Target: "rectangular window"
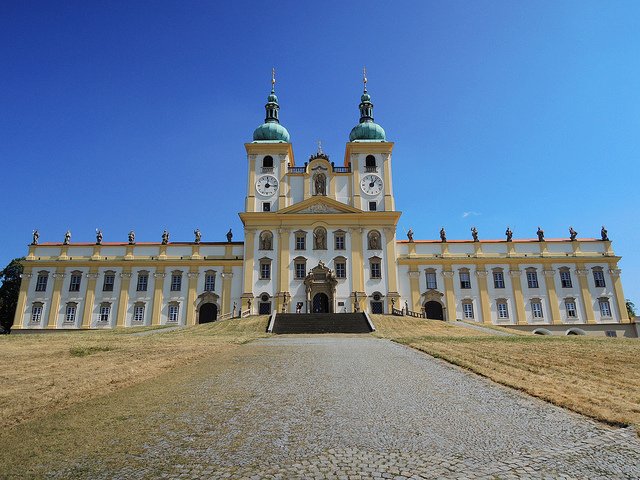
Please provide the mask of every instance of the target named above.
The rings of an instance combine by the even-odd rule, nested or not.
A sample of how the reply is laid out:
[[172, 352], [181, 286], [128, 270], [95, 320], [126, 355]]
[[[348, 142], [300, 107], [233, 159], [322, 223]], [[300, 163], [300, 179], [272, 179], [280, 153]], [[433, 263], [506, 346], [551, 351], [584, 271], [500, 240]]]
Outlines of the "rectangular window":
[[533, 271], [529, 271], [526, 273], [528, 286], [530, 288], [539, 288], [538, 280], [537, 276], [537, 272]]
[[460, 288], [463, 289], [470, 289], [471, 287], [470, 277], [470, 273], [465, 271], [459, 273], [460, 279]]
[[533, 318], [543, 318], [543, 311], [541, 302], [537, 301], [531, 303]]
[[73, 323], [75, 322], [76, 310], [77, 309], [76, 304], [68, 304], [66, 308], [65, 317], [65, 323]]
[[271, 207], [271, 203], [269, 202], [263, 202], [263, 212], [270, 212], [271, 210], [270, 205]]
[[339, 278], [346, 278], [346, 263], [342, 262], [336, 262], [335, 265], [336, 273], [336, 277]]
[[505, 288], [504, 277], [504, 276], [503, 272], [495, 271], [497, 272], [493, 272], [494, 284], [494, 288], [501, 288], [499, 289]]
[[37, 278], [36, 286], [35, 291], [38, 292], [45, 292], [46, 290], [47, 285], [48, 281], [48, 274], [39, 274]]
[[182, 275], [181, 273], [175, 273], [177, 274], [172, 274], [171, 281], [171, 285], [170, 290], [173, 291], [181, 291]]
[[296, 262], [295, 265], [295, 278], [298, 279], [304, 279], [306, 276], [306, 264], [303, 262]]
[[474, 317], [473, 303], [464, 303], [462, 304], [463, 310], [463, 314], [464, 318], [473, 319]]
[[111, 273], [107, 274], [105, 274], [104, 278], [103, 287], [103, 291], [113, 291], [114, 287], [115, 279], [115, 275]]
[[168, 322], [175, 323], [177, 323], [179, 318], [179, 305], [177, 304], [170, 304], [169, 307], [169, 311]]
[[42, 313], [43, 308], [41, 304], [37, 304], [32, 307], [31, 323], [39, 323], [41, 319]]
[[144, 312], [145, 308], [144, 305], [135, 305], [134, 310], [134, 314], [133, 321], [138, 323], [142, 323], [144, 320]]
[[568, 319], [569, 318], [576, 318], [577, 316], [576, 305], [574, 301], [565, 301], [565, 306]]
[[296, 250], [305, 250], [306, 248], [306, 235], [298, 234], [295, 239], [296, 242], [295, 247]]
[[204, 287], [205, 291], [211, 292], [215, 290], [215, 278], [216, 278], [214, 274], [207, 274], [205, 277], [205, 285]]
[[104, 304], [100, 306], [99, 321], [101, 322], [108, 322], [111, 307], [110, 304]]
[[595, 285], [597, 287], [605, 287], [605, 283], [604, 272], [601, 270], [594, 270], [593, 273]]
[[437, 282], [436, 273], [434, 272], [426, 272], [426, 281], [427, 289], [437, 289]]
[[260, 268], [260, 278], [264, 280], [270, 279], [270, 271], [271, 264], [269, 263], [261, 263]]
[[339, 234], [335, 236], [335, 250], [344, 250], [345, 248], [345, 237], [343, 234]]
[[604, 299], [605, 300], [599, 300], [600, 312], [602, 317], [612, 317], [610, 304], [608, 300]]
[[371, 278], [373, 279], [377, 279], [381, 278], [381, 266], [380, 262], [375, 261], [377, 262], [371, 262], [370, 267]]
[[369, 204], [369, 211], [377, 211], [377, 202], [373, 201], [370, 201]]
[[572, 284], [570, 272], [567, 270], [562, 270], [560, 273], [561, 284], [562, 288], [572, 288]]
[[146, 273], [139, 273], [138, 275], [136, 291], [147, 291], [148, 283], [148, 274]]
[[82, 279], [81, 274], [72, 274], [70, 281], [69, 291], [72, 292], [80, 292], [81, 277]]
[[508, 307], [506, 302], [499, 302], [497, 304], [498, 318], [503, 319], [509, 318], [508, 311]]

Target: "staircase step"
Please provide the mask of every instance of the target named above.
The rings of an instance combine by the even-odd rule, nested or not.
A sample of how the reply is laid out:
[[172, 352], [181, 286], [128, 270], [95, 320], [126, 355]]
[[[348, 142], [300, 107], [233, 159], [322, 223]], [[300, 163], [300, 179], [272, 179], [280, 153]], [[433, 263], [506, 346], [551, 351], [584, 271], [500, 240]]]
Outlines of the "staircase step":
[[365, 315], [361, 313], [316, 314], [277, 314], [273, 328], [273, 333], [279, 334], [318, 333], [370, 333], [371, 329]]

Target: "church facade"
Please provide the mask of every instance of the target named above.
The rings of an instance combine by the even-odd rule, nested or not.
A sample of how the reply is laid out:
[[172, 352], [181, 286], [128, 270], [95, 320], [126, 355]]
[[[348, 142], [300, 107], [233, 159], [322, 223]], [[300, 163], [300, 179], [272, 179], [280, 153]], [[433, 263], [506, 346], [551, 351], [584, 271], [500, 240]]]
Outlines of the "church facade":
[[295, 162], [289, 131], [279, 122], [279, 104], [273, 88], [267, 100], [265, 122], [254, 131], [252, 142], [245, 144], [247, 156], [247, 189], [244, 211], [239, 214], [244, 226], [244, 242], [233, 242], [230, 231], [227, 242], [202, 242], [196, 230], [194, 242], [170, 242], [166, 231], [161, 242], [137, 242], [132, 231], [126, 243], [103, 243], [99, 232], [95, 243], [73, 243], [68, 233], [63, 243], [41, 243], [35, 234], [24, 264], [23, 279], [13, 328], [107, 328], [152, 325], [193, 325], [231, 317], [278, 312], [365, 312], [406, 314], [444, 320], [462, 320], [514, 327], [544, 333], [590, 333], [614, 336], [634, 336], [638, 334], [627, 315], [618, 262], [603, 226], [600, 239], [578, 238], [574, 231], [568, 239], [546, 240], [541, 229], [536, 240], [512, 239], [509, 229], [504, 240], [479, 240], [475, 229], [471, 240], [448, 240], [443, 229], [440, 240], [414, 240], [410, 231], [406, 240], [398, 240], [397, 226], [401, 213], [396, 210], [392, 174], [393, 143], [387, 141], [384, 129], [373, 120], [373, 108], [366, 81], [360, 104], [360, 120], [350, 133], [342, 165], [337, 165], [320, 149], [305, 162]]

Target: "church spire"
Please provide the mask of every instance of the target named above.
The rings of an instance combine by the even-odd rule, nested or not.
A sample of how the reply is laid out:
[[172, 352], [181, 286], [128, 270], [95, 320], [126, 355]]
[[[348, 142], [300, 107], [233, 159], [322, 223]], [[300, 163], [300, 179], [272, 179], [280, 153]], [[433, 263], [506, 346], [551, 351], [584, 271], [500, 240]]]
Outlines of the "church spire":
[[268, 101], [265, 106], [266, 114], [265, 123], [279, 123], [278, 112], [279, 114], [279, 106], [277, 97], [275, 94], [275, 85], [276, 81], [275, 76], [275, 68], [272, 68], [272, 80], [271, 78], [272, 87], [270, 95], [268, 97]]
[[360, 123], [369, 122], [373, 122], [373, 105], [371, 102], [371, 98], [367, 91], [367, 86], [366, 67], [363, 67], [363, 93], [361, 97], [361, 102], [359, 106], [360, 112]]

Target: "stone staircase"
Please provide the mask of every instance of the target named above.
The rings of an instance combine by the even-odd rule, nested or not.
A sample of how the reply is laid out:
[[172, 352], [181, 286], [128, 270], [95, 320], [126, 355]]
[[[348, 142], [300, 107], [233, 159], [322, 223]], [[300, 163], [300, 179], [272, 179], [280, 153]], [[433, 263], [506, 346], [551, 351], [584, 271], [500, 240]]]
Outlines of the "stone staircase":
[[277, 314], [273, 326], [272, 333], [281, 334], [336, 333], [368, 333], [372, 331], [368, 321], [364, 313], [339, 313], [335, 314], [327, 313], [315, 314]]

